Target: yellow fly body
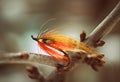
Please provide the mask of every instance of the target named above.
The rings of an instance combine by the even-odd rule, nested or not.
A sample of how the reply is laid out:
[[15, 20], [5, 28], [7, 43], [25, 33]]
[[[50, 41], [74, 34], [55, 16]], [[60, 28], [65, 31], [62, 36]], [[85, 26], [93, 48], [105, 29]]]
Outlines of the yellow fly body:
[[[94, 48], [87, 45], [82, 42], [80, 42], [80, 41], [73, 38], [69, 36], [62, 34], [60, 34], [53, 30], [49, 31], [43, 34], [38, 37], [40, 39], [45, 39], [47, 41], [48, 40], [50, 41], [46, 44], [51, 45], [52, 47], [55, 47], [53, 46], [52, 45], [53, 45], [53, 44], [61, 48], [62, 50], [67, 51], [81, 51], [81, 50], [88, 54], [97, 54], [98, 53]], [[58, 43], [62, 44], [60, 45], [56, 43]], [[52, 43], [49, 43], [50, 42]]]

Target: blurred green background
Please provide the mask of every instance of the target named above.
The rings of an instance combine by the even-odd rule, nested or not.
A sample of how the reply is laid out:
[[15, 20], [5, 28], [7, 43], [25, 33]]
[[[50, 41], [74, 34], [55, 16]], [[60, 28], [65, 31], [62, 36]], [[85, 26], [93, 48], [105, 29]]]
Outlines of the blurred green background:
[[[114, 7], [117, 3], [120, 0], [0, 0], [0, 51], [15, 52], [25, 51], [38, 53], [38, 48], [36, 42], [32, 40], [30, 36], [32, 35], [37, 36], [40, 30], [40, 26], [47, 20], [51, 18], [56, 18], [56, 20], [46, 25], [47, 28], [58, 27], [65, 28], [60, 31], [60, 32], [64, 33], [73, 37], [79, 39], [79, 35], [83, 30], [87, 32], [88, 35], [102, 20], [103, 20]], [[110, 34], [103, 39], [106, 41], [105, 47], [99, 48], [100, 51], [105, 54], [107, 64], [102, 68], [101, 67], [100, 72], [94, 72], [89, 66], [85, 65], [81, 65], [74, 70], [74, 71], [70, 72], [66, 78], [66, 82], [120, 82], [120, 27], [120, 23], [116, 25], [116, 26]], [[7, 65], [0, 65], [0, 82], [37, 82], [34, 80], [32, 80], [28, 78], [25, 70], [25, 66], [23, 65], [11, 65], [5, 64]]]

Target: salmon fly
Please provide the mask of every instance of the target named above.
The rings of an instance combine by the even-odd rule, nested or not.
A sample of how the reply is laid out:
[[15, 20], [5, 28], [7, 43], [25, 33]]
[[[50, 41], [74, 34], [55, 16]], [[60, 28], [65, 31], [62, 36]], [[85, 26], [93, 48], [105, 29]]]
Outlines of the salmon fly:
[[88, 55], [93, 57], [97, 57], [101, 58], [100, 57], [96, 55], [100, 53], [99, 52], [93, 48], [87, 45], [82, 42], [80, 42], [80, 41], [73, 38], [69, 36], [62, 34], [59, 33], [55, 30], [51, 30], [44, 32], [38, 35], [36, 39], [35, 37], [31, 36], [33, 40], [36, 40], [40, 48], [44, 50], [46, 52], [54, 59], [60, 61], [58, 60], [63, 61], [64, 61], [68, 62], [69, 60], [68, 54], [67, 56], [65, 52], [64, 54], [65, 51], [81, 52], [81, 51], [87, 54], [90, 54]]

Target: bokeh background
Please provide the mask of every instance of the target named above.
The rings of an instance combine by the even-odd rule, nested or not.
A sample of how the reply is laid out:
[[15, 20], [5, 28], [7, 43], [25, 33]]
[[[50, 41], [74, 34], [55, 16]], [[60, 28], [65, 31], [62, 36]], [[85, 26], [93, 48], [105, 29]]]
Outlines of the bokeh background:
[[[0, 0], [0, 51], [13, 52], [19, 52], [23, 51], [34, 52], [38, 53], [38, 48], [36, 43], [32, 40], [30, 36], [32, 35], [37, 36], [40, 30], [40, 26], [47, 20], [51, 18], [56, 18], [56, 20], [46, 25], [47, 28], [53, 28], [51, 27], [58, 28], [56, 27], [65, 28], [59, 31], [66, 34], [67, 34], [75, 38], [79, 39], [79, 34], [84, 30], [88, 34], [103, 20], [114, 7], [117, 3], [120, 0]], [[74, 70], [74, 71], [70, 72], [66, 78], [66, 82], [120, 82], [120, 27], [120, 23], [116, 25], [116, 26], [111, 33], [104, 38], [106, 42], [105, 46], [101, 48], [98, 48], [101, 52], [105, 54], [107, 64], [97, 72], [93, 71], [89, 66], [85, 65], [81, 65]], [[27, 72], [25, 71], [25, 67], [24, 65], [20, 65], [14, 64], [12, 65], [6, 64], [4, 65], [0, 65], [0, 82], [38, 82], [29, 78], [28, 79]]]

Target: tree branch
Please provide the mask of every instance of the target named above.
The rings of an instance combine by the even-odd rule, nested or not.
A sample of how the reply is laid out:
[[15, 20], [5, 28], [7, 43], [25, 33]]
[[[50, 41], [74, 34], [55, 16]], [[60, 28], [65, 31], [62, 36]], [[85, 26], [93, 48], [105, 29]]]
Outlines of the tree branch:
[[49, 56], [40, 54], [32, 53], [24, 52], [16, 53], [12, 53], [0, 52], [0, 62], [1, 64], [4, 63], [2, 64], [7, 63], [16, 63], [31, 64], [43, 64], [52, 66], [56, 67], [56, 64], [58, 64], [58, 62], [54, 60], [52, 60], [54, 59]]
[[94, 42], [95, 43], [101, 39], [106, 35], [112, 31], [112, 30], [115, 26], [120, 20], [120, 0], [116, 6], [108, 16], [94, 29], [85, 41], [85, 43], [89, 45], [94, 46]]
[[[32, 53], [25, 52], [15, 53], [6, 53], [0, 52], [0, 63], [22, 63], [26, 64], [24, 63], [33, 64], [43, 64], [52, 66], [57, 67], [57, 66], [59, 63], [49, 56], [40, 54]], [[120, 19], [120, 1], [118, 4], [113, 10], [93, 31], [84, 42], [86, 44], [94, 47], [94, 44], [97, 42], [111, 31], [119, 21]], [[90, 54], [86, 54], [82, 52], [67, 52], [71, 60], [69, 67], [66, 68], [68, 68], [73, 67], [76, 62], [76, 61], [81, 60], [83, 62], [85, 59], [86, 63], [90, 64], [89, 60], [90, 61], [94, 59], [86, 59], [84, 58]], [[37, 75], [41, 75], [37, 73], [39, 71], [33, 68], [28, 68], [27, 70], [31, 73], [35, 73], [32, 75], [30, 74], [31, 77], [35, 77]], [[94, 65], [93, 64], [92, 66], [94, 70], [95, 69], [96, 71], [96, 67], [93, 65], [102, 66], [104, 62], [101, 60], [96, 60], [96, 58], [94, 63], [93, 61]], [[55, 71], [52, 76], [53, 82], [56, 80], [56, 75], [59, 75], [59, 78], [63, 77], [64, 73], [65, 73], [64, 71], [60, 74], [57, 73], [57, 71]], [[64, 67], [66, 64], [66, 62], [62, 62], [61, 60], [60, 65], [61, 63]], [[99, 55], [98, 54], [99, 58], [100, 58], [104, 57]], [[48, 82], [50, 82], [51, 82], [51, 81], [51, 78], [50, 79], [49, 77], [50, 81], [48, 80]], [[86, 36], [84, 33], [84, 37]], [[62, 81], [61, 78], [60, 81]], [[37, 71], [34, 71], [35, 70]], [[34, 72], [31, 72], [32, 71]]]

